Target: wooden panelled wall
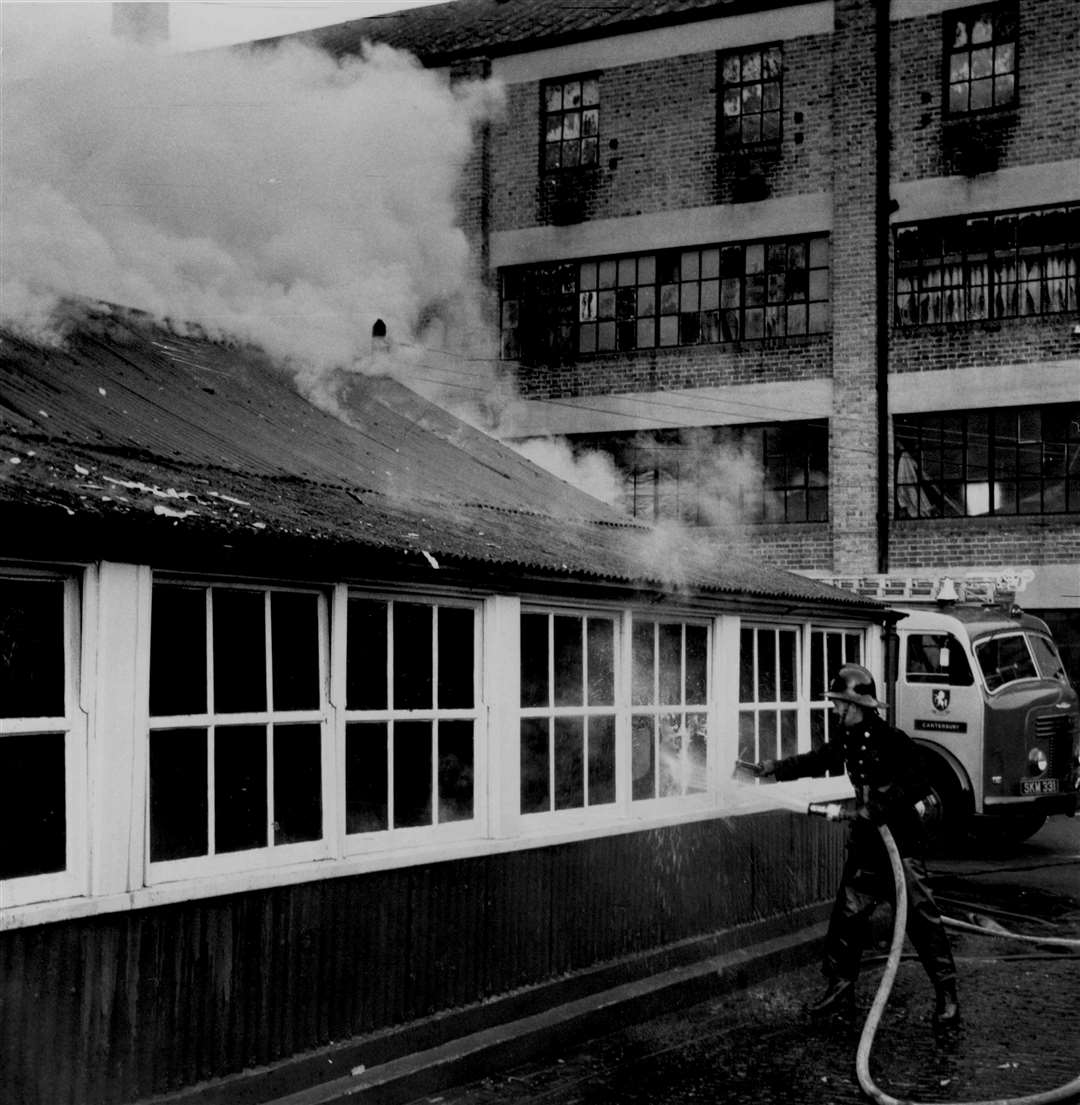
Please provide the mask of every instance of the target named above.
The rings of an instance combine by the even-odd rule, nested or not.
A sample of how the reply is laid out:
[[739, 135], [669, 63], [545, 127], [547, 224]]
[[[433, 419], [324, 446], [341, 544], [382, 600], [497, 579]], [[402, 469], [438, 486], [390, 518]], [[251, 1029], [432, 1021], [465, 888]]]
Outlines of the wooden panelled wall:
[[15, 930], [0, 934], [0, 1100], [13, 1105], [103, 1105], [130, 1102], [470, 1003], [696, 936], [721, 931], [831, 898], [843, 848], [835, 827], [784, 812], [712, 820], [578, 842], [328, 880]]

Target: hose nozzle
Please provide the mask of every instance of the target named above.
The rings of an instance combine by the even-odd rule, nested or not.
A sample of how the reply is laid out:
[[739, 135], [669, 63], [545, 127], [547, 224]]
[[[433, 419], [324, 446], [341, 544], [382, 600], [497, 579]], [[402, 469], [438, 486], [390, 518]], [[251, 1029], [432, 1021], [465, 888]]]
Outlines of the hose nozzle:
[[830, 821], [849, 820], [854, 814], [839, 802], [831, 802], [829, 803], [812, 803], [808, 806], [807, 813], [816, 816], [821, 816]]
[[732, 779], [757, 779], [759, 775], [758, 765], [752, 762], [738, 759], [735, 762]]

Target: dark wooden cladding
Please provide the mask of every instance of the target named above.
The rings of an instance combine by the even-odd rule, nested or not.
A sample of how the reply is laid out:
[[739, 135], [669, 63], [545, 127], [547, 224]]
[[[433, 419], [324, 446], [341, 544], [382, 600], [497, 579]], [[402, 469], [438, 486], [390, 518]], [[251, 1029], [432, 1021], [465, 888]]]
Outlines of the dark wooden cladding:
[[817, 822], [784, 813], [714, 820], [572, 843], [322, 881], [9, 931], [0, 936], [0, 1099], [11, 1105], [108, 1105], [148, 1097], [453, 1008], [696, 936], [726, 930], [831, 898], [841, 856], [838, 835]]

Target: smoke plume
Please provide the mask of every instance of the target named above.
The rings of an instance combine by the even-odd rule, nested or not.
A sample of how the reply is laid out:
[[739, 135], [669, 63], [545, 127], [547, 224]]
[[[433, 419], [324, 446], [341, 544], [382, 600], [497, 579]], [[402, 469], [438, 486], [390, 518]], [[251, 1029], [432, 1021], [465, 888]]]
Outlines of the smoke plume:
[[68, 43], [18, 37], [15, 20], [5, 20], [2, 102], [3, 166], [1, 320], [25, 332], [56, 337], [56, 305], [70, 296], [110, 302], [256, 344], [315, 375], [329, 366], [365, 366], [371, 355], [371, 328], [378, 317], [407, 348], [422, 348], [427, 329], [465, 352], [485, 344], [479, 287], [456, 203], [461, 171], [472, 151], [473, 127], [499, 108], [499, 90], [487, 83], [454, 86], [402, 53], [376, 47], [340, 64], [323, 52], [296, 45], [252, 52], [235, 50], [168, 56], [116, 40], [90, 50]]

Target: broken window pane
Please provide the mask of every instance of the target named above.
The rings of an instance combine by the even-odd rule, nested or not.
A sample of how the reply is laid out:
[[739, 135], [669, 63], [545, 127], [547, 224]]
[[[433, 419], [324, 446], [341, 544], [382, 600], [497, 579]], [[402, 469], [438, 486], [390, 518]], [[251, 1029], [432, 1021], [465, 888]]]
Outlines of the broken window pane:
[[472, 819], [474, 812], [474, 729], [472, 721], [444, 721], [439, 724], [438, 741], [438, 784], [439, 804], [438, 819], [440, 823]]

